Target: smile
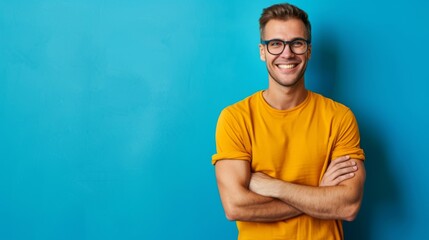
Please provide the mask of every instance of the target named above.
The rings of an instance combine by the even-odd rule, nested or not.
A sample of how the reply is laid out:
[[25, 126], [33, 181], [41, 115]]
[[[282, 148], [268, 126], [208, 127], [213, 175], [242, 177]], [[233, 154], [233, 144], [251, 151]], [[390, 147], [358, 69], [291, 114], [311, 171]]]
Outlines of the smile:
[[281, 69], [291, 69], [297, 66], [299, 64], [277, 64], [277, 66]]

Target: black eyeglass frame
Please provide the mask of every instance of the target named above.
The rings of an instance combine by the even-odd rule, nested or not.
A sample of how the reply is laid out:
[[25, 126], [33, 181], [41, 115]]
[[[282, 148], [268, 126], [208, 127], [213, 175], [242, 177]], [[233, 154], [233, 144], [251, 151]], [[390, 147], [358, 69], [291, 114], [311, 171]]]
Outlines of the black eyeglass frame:
[[[278, 55], [282, 54], [286, 46], [287, 45], [288, 45], [291, 52], [297, 55], [301, 55], [306, 53], [308, 51], [308, 47], [311, 43], [312, 42], [308, 40], [303, 38], [296, 38], [290, 41], [286, 41], [279, 39], [261, 40], [261, 44], [266, 45], [267, 47], [268, 52], [273, 55]], [[271, 53], [269, 50], [269, 46], [268, 44], [273, 41], [276, 41], [283, 42], [283, 47], [282, 51], [279, 52], [281, 53], [275, 54]], [[295, 53], [293, 49], [291, 48], [291, 44], [292, 44], [297, 41], [302, 41], [306, 42], [307, 46], [306, 47], [306, 51], [302, 53]]]

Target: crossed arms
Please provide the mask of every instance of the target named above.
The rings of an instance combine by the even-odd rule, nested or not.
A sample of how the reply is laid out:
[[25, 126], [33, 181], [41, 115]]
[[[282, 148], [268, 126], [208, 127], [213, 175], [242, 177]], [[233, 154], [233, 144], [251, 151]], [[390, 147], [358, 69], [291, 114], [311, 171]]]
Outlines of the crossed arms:
[[306, 214], [316, 218], [325, 219], [340, 219], [350, 221], [354, 220], [359, 210], [361, 204], [363, 192], [363, 187], [365, 179], [365, 170], [363, 161], [349, 158], [348, 156], [343, 156], [332, 161], [322, 179], [318, 187], [295, 184], [272, 178], [262, 173], [251, 173], [250, 164], [248, 161], [235, 160], [222, 160], [217, 162], [215, 166], [216, 172], [216, 177], [222, 202], [227, 218], [231, 220], [263, 222], [270, 222], [288, 219], [302, 214]]

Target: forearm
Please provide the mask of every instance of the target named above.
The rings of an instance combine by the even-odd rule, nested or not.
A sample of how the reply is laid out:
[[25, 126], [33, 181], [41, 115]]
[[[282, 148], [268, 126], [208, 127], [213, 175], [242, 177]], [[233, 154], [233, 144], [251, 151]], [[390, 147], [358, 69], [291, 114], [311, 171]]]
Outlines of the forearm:
[[254, 222], [271, 222], [283, 220], [295, 217], [301, 214], [302, 212], [284, 202], [277, 199], [262, 196], [248, 190], [244, 189], [240, 193], [229, 196], [235, 196], [229, 198], [225, 196], [222, 200], [226, 215], [229, 220], [247, 221]]
[[[354, 219], [360, 207], [363, 193], [363, 187], [365, 180], [365, 169], [362, 161], [356, 160], [351, 160], [357, 164], [352, 164], [351, 167], [341, 167], [334, 171], [329, 170], [329, 174], [324, 176], [321, 186], [316, 187], [296, 184], [272, 178], [262, 173], [254, 173], [251, 178], [250, 189], [256, 193], [268, 197], [272, 197], [280, 200], [297, 209], [303, 213], [317, 218], [326, 219], [341, 219], [350, 221]], [[340, 183], [336, 184], [339, 178]]]
[[224, 160], [216, 163], [216, 176], [220, 195], [226, 216], [230, 220], [265, 222], [270, 222], [282, 220], [294, 217], [302, 213], [301, 212], [285, 203], [277, 199], [263, 196], [249, 190], [249, 184], [251, 175], [249, 162], [236, 160]]
[[274, 192], [272, 196], [298, 209], [308, 215], [322, 219], [336, 219], [353, 220], [358, 210], [359, 210], [361, 198], [357, 197], [350, 193], [352, 190], [347, 186], [317, 187], [307, 186], [284, 182], [279, 182], [281, 191]]

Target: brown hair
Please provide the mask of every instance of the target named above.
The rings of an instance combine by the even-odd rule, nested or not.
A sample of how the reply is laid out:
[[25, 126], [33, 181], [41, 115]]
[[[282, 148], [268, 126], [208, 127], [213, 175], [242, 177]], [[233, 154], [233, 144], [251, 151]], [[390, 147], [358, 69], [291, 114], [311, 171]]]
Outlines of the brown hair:
[[299, 8], [291, 4], [286, 3], [282, 4], [276, 4], [264, 9], [259, 19], [260, 31], [261, 40], [264, 33], [265, 26], [269, 21], [273, 19], [280, 20], [297, 19], [301, 20], [304, 24], [307, 30], [307, 35], [308, 39], [307, 40], [311, 42], [311, 25], [306, 12]]

